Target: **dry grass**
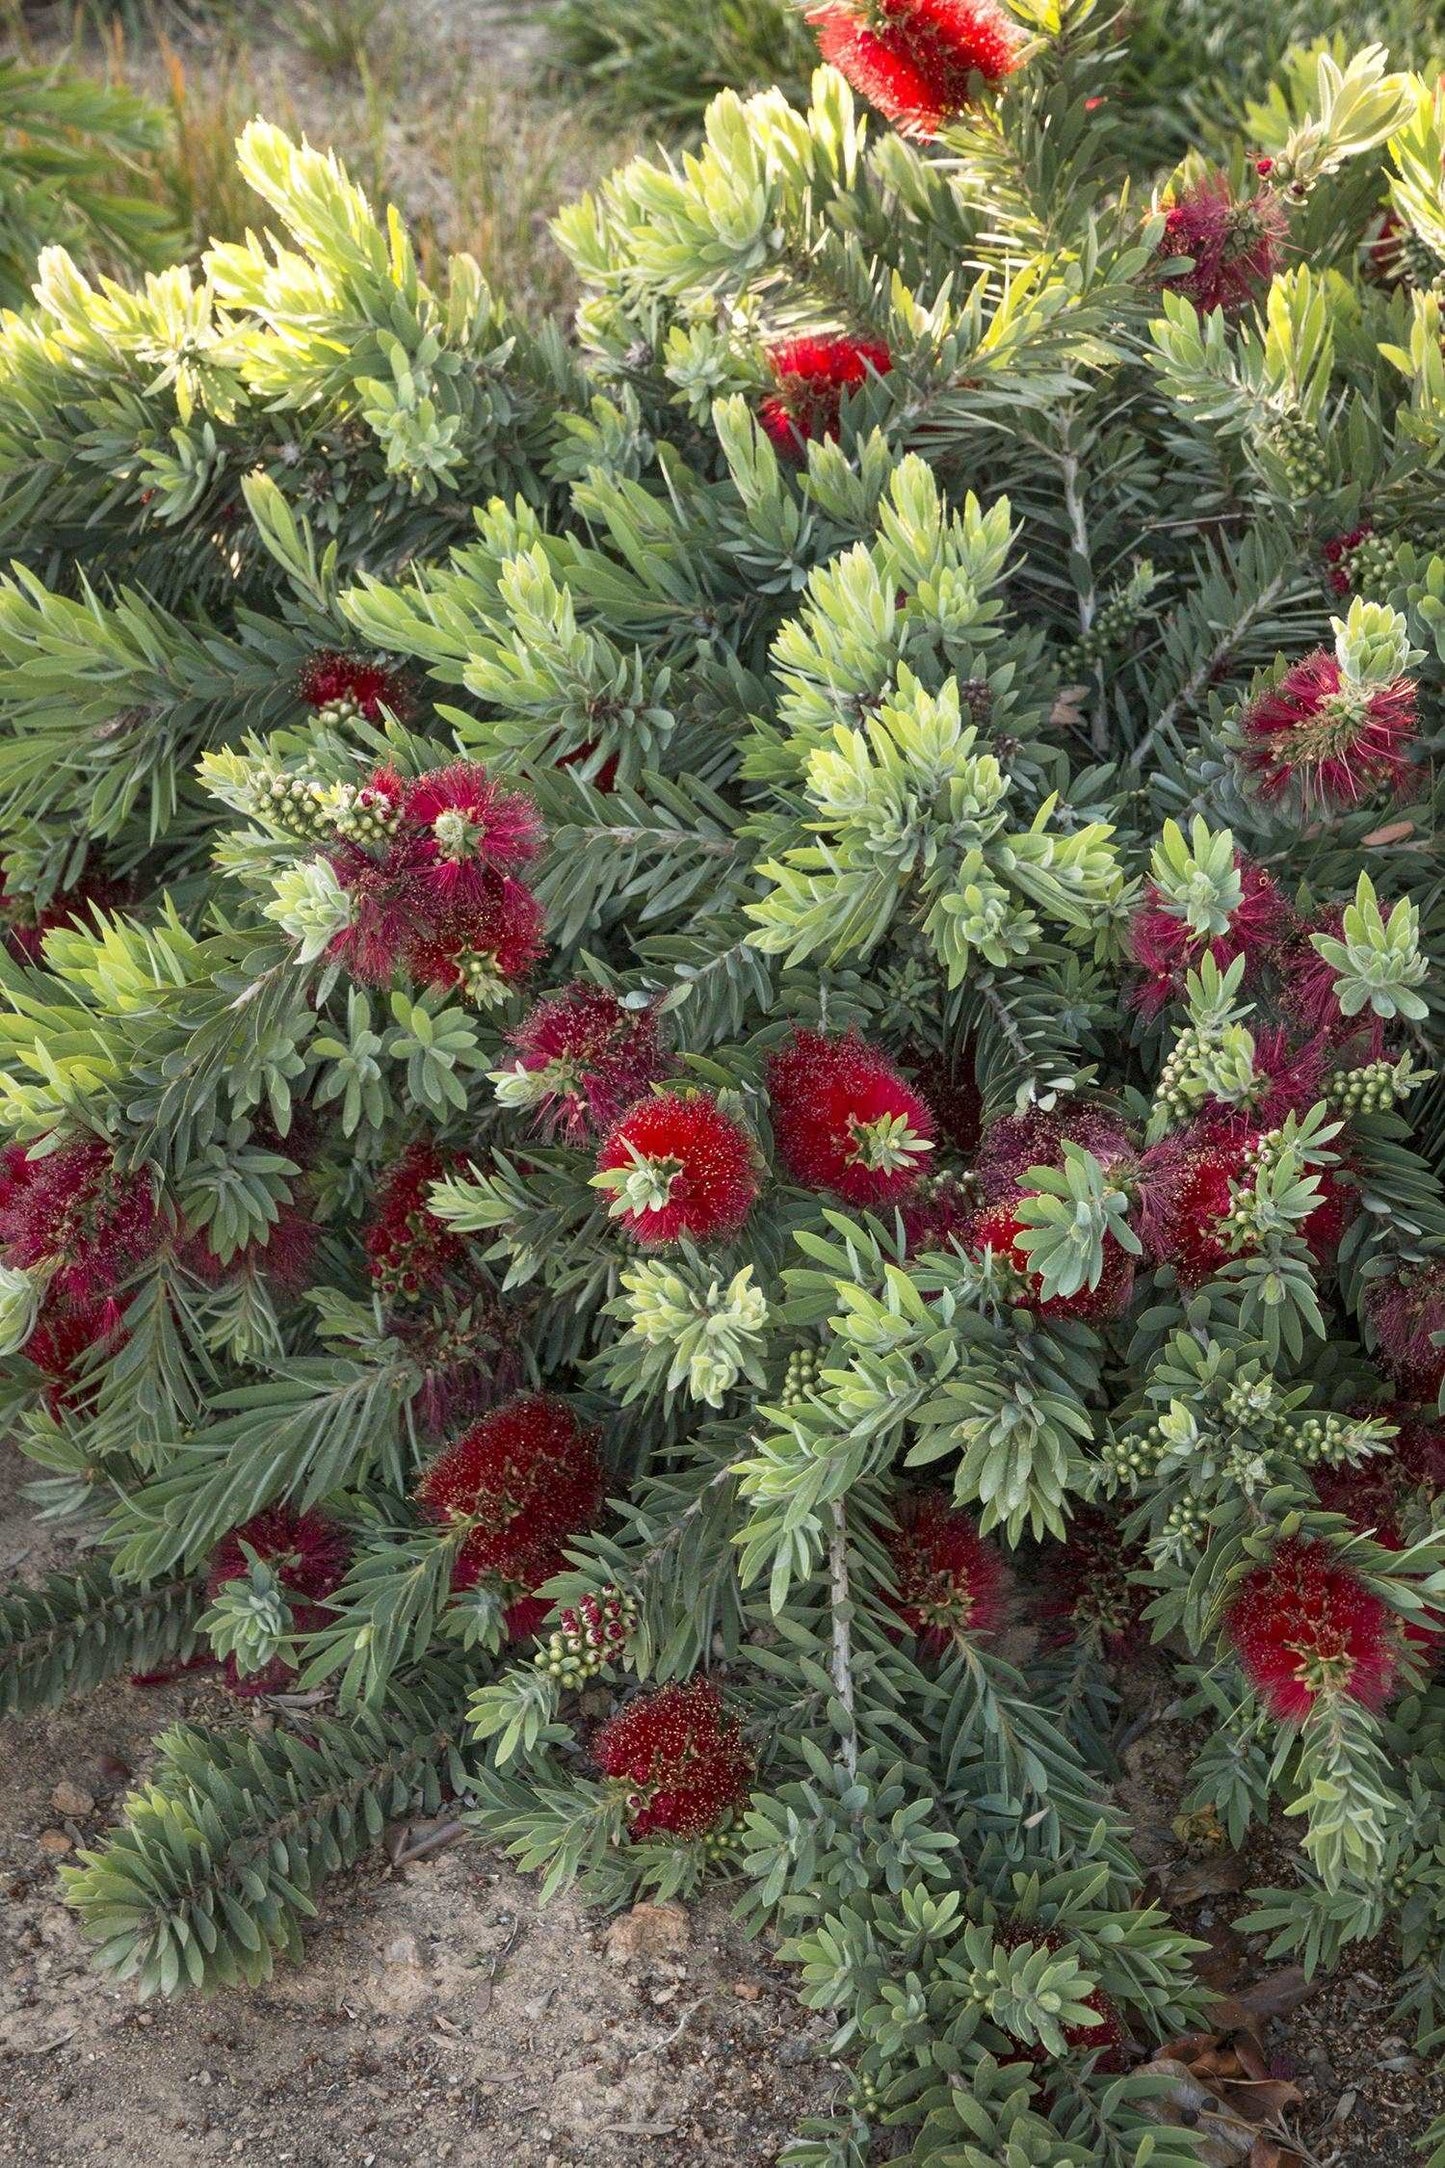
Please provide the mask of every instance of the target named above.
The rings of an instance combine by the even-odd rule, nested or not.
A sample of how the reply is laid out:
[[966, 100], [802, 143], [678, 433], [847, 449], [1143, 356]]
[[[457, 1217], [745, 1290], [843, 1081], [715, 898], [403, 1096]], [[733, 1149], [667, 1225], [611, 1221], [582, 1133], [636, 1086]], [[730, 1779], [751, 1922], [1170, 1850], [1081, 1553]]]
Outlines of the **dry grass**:
[[[492, 285], [531, 318], [566, 310], [575, 296], [570, 271], [551, 239], [547, 222], [560, 203], [592, 184], [635, 145], [532, 85], [535, 20], [483, 0], [418, 0], [364, 0], [281, 0], [264, 18], [247, 8], [195, 18], [111, 15], [101, 36], [76, 17], [63, 44], [51, 37], [44, 51], [153, 96], [171, 116], [170, 140], [150, 164], [151, 187], [198, 253], [209, 239], [234, 239], [264, 218], [264, 207], [235, 169], [234, 137], [256, 112], [339, 152], [372, 200], [396, 200], [414, 234], [429, 277], [439, 276], [446, 254], [464, 249], [476, 257]], [[13, 22], [0, 48], [19, 44]]]

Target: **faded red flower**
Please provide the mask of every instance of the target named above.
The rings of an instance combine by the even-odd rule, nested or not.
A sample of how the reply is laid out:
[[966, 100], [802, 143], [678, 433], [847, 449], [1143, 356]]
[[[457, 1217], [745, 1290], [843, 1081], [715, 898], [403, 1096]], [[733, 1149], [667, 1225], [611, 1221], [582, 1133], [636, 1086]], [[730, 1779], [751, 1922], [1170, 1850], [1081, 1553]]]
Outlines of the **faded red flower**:
[[[300, 1634], [315, 1632], [332, 1616], [322, 1602], [341, 1584], [350, 1562], [352, 1547], [348, 1531], [317, 1510], [297, 1511], [284, 1503], [267, 1508], [231, 1533], [213, 1550], [207, 1566], [207, 1594], [213, 1601], [227, 1582], [246, 1579], [250, 1570], [248, 1551], [275, 1571], [288, 1601], [294, 1631]], [[245, 1698], [284, 1691], [297, 1674], [279, 1655], [255, 1673], [240, 1672], [233, 1657], [226, 1658], [224, 1674], [229, 1689]]]
[[375, 658], [323, 649], [310, 656], [298, 674], [297, 691], [305, 704], [316, 710], [331, 707], [352, 707], [369, 723], [381, 722], [384, 708], [403, 719], [411, 709], [410, 689], [403, 673]]
[[1339, 1564], [1329, 1544], [1297, 1537], [1281, 1543], [1272, 1560], [1247, 1574], [1224, 1615], [1224, 1629], [1257, 1698], [1280, 1720], [1298, 1721], [1307, 1716], [1321, 1692], [1338, 1693], [1376, 1710], [1384, 1705], [1394, 1684], [1398, 1651], [1388, 1608], [1350, 1570]]
[[53, 1264], [46, 1290], [47, 1312], [66, 1304], [86, 1305], [111, 1297], [154, 1251], [165, 1231], [155, 1206], [150, 1180], [143, 1172], [121, 1172], [108, 1145], [94, 1136], [69, 1139], [41, 1157], [30, 1157], [31, 1148], [16, 1143], [0, 1153], [0, 1250], [7, 1264], [23, 1269]]
[[1118, 1520], [1097, 1506], [1074, 1502], [1065, 1540], [1051, 1543], [1040, 1553], [1038, 1614], [1051, 1641], [1063, 1643], [1094, 1635], [1111, 1654], [1120, 1654], [1143, 1635], [1143, 1615], [1151, 1599], [1151, 1588], [1133, 1582], [1131, 1575], [1148, 1567], [1148, 1556], [1142, 1546], [1122, 1541]]
[[666, 1091], [638, 1100], [611, 1129], [598, 1154], [598, 1171], [621, 1170], [629, 1177], [628, 1187], [613, 1189], [615, 1215], [641, 1244], [650, 1247], [672, 1243], [686, 1236], [701, 1242], [729, 1239], [743, 1225], [761, 1187], [755, 1145], [742, 1125], [721, 1109], [710, 1092]]
[[610, 1127], [630, 1105], [673, 1072], [676, 1063], [660, 1042], [657, 1009], [631, 1007], [614, 995], [582, 980], [538, 1001], [508, 1039], [537, 1095], [529, 1100], [544, 1127], [560, 1131], [572, 1144], [580, 1143], [588, 1133]]
[[594, 1524], [603, 1503], [605, 1480], [596, 1431], [584, 1425], [568, 1402], [552, 1394], [522, 1394], [485, 1416], [449, 1446], [426, 1468], [415, 1494], [424, 1512], [437, 1523], [470, 1522], [453, 1567], [451, 1588], [464, 1591], [484, 1580], [496, 1581], [513, 1594], [528, 1595], [562, 1566], [562, 1544]]
[[1237, 853], [1235, 863], [1242, 895], [1225, 933], [1211, 937], [1194, 934], [1183, 918], [1168, 907], [1159, 888], [1150, 883], [1129, 927], [1131, 957], [1145, 975], [1133, 998], [1142, 1015], [1152, 1017], [1183, 992], [1187, 973], [1197, 969], [1207, 954], [1222, 971], [1241, 954], [1246, 958], [1246, 981], [1255, 979], [1292, 928], [1290, 908], [1268, 872]]
[[831, 1038], [799, 1029], [767, 1065], [774, 1142], [790, 1176], [806, 1188], [833, 1190], [850, 1204], [873, 1206], [899, 1201], [912, 1191], [932, 1155], [925, 1148], [936, 1134], [932, 1111], [882, 1051], [866, 1044], [856, 1033]]
[[808, 19], [817, 31], [822, 58], [833, 66], [901, 132], [927, 138], [974, 101], [979, 80], [991, 86], [1007, 78], [1020, 64], [1021, 33], [994, 0], [872, 0], [868, 6], [830, 4], [808, 8]]
[[[1243, 311], [1282, 265], [1288, 218], [1277, 194], [1268, 188], [1236, 201], [1223, 175], [1209, 175], [1190, 186], [1167, 208], [1164, 234], [1158, 248], [1162, 282], [1185, 295], [1205, 314], [1220, 308], [1231, 317]], [[1190, 270], [1173, 272], [1164, 267], [1172, 261], [1189, 258]]]
[[1375, 1337], [1377, 1359], [1402, 1394], [1409, 1399], [1436, 1404], [1445, 1380], [1445, 1347], [1435, 1343], [1435, 1336], [1445, 1334], [1445, 1262], [1433, 1261], [1422, 1264], [1400, 1264], [1391, 1276], [1371, 1282], [1364, 1299], [1365, 1314]]
[[1241, 763], [1263, 799], [1273, 802], [1293, 790], [1304, 808], [1315, 810], [1347, 809], [1382, 790], [1397, 795], [1409, 780], [1408, 751], [1417, 733], [1416, 689], [1409, 678], [1375, 686], [1350, 685], [1334, 655], [1322, 647], [1290, 668], [1278, 683], [1262, 692], [1247, 707], [1241, 721]]
[[977, 1211], [976, 1192], [948, 1173], [922, 1178], [900, 1207], [907, 1246], [907, 1255], [911, 1258], [930, 1250], [947, 1251], [955, 1245], [966, 1248]]
[[1032, 1166], [1059, 1167], [1064, 1163], [1064, 1143], [1072, 1143], [1089, 1152], [1103, 1168], [1131, 1168], [1138, 1155], [1127, 1130], [1111, 1113], [1081, 1105], [1054, 1112], [1035, 1108], [1022, 1115], [999, 1118], [988, 1125], [980, 1144], [973, 1171], [987, 1204], [999, 1203], [1014, 1195], [1024, 1175]]
[[893, 363], [886, 345], [839, 336], [811, 336], [789, 341], [773, 349], [769, 357], [777, 389], [760, 402], [759, 422], [780, 456], [796, 465], [805, 462], [807, 442], [837, 437], [844, 393], [865, 383], [871, 375], [888, 375]]
[[603, 1775], [627, 1786], [627, 1827], [633, 1840], [673, 1837], [687, 1842], [699, 1838], [746, 1803], [756, 1766], [737, 1722], [726, 1715], [718, 1689], [706, 1678], [696, 1677], [685, 1684], [670, 1684], [638, 1695], [601, 1727], [592, 1743], [592, 1755]]
[[0, 894], [0, 928], [8, 951], [27, 964], [42, 962], [45, 936], [61, 927], [93, 931], [95, 909], [111, 914], [123, 907], [127, 897], [127, 889], [99, 874], [87, 874], [66, 891], [55, 894], [45, 906], [37, 909], [33, 896], [22, 888], [10, 888], [8, 870]]
[[897, 1586], [897, 1596], [888, 1600], [906, 1628], [929, 1654], [940, 1655], [953, 1645], [955, 1634], [977, 1635], [997, 1627], [1002, 1615], [1003, 1567], [996, 1551], [981, 1537], [973, 1517], [954, 1506], [945, 1491], [930, 1489], [909, 1494], [899, 1503], [897, 1525], [884, 1536]]
[[[1065, 2050], [1082, 2054], [1096, 2054], [1096, 2070], [1102, 2074], [1115, 2074], [1126, 2068], [1129, 2039], [1121, 2014], [1101, 1986], [1082, 1998], [1083, 2006], [1096, 2014], [1100, 2022], [1062, 2027]], [[996, 1941], [1011, 1952], [1029, 1943], [1057, 1955], [1070, 1948], [1066, 1936], [1032, 1921], [1018, 1921], [994, 1929]], [[1001, 2064], [1025, 2060], [1042, 2069], [1053, 2059], [1040, 2041], [1015, 2042], [1021, 2053], [1000, 2056]]]
[[[1026, 1290], [1023, 1300], [1042, 1317], [1098, 1323], [1121, 1316], [1129, 1308], [1134, 1288], [1134, 1261], [1111, 1235], [1103, 1243], [1103, 1269], [1097, 1286], [1086, 1286], [1067, 1296], [1057, 1295], [1044, 1299]], [[968, 1246], [974, 1250], [990, 1249], [1003, 1255], [1031, 1285], [1035, 1279], [1028, 1250], [1019, 1246], [1019, 1237], [1028, 1230], [1017, 1214], [1018, 1197], [1003, 1200], [976, 1216], [968, 1231]]]
[[453, 1155], [443, 1155], [427, 1140], [415, 1140], [382, 1177], [364, 1243], [371, 1278], [386, 1301], [393, 1303], [436, 1292], [449, 1274], [463, 1264], [466, 1254], [464, 1242], [428, 1210], [430, 1186], [456, 1170], [460, 1163]]
[[974, 1072], [974, 1048], [966, 1041], [951, 1062], [944, 1054], [932, 1052], [915, 1041], [906, 1048], [900, 1058], [900, 1066], [935, 1115], [939, 1140], [969, 1158], [976, 1152], [983, 1124], [984, 1102]]

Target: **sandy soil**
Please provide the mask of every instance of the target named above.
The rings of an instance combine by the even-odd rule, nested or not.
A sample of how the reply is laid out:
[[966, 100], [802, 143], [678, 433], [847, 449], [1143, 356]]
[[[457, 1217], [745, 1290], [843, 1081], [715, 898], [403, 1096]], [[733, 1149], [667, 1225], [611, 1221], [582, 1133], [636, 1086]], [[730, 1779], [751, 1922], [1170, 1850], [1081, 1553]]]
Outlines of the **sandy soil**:
[[[0, 1726], [0, 2159], [7, 2168], [168, 2168], [226, 2162], [249, 2168], [363, 2168], [444, 2161], [456, 2168], [671, 2168], [680, 2163], [766, 2168], [803, 2117], [824, 2107], [845, 2080], [819, 2053], [827, 2031], [798, 2010], [788, 1974], [731, 1924], [725, 1892], [651, 1922], [650, 1949], [619, 1964], [607, 1949], [607, 1920], [562, 1899], [540, 1910], [535, 1887], [469, 1840], [399, 1869], [380, 1857], [325, 1889], [303, 1968], [285, 1967], [266, 1989], [146, 2007], [91, 1972], [88, 1947], [59, 1895], [60, 1845], [93, 1841], [145, 1769], [155, 1733], [181, 1715], [235, 1717], [235, 1708], [207, 1678], [194, 1676], [154, 1690], [113, 1683], [56, 1711]], [[12, 1496], [0, 1514], [0, 1567], [25, 1579], [66, 1557], [63, 1544], [40, 1538]]]

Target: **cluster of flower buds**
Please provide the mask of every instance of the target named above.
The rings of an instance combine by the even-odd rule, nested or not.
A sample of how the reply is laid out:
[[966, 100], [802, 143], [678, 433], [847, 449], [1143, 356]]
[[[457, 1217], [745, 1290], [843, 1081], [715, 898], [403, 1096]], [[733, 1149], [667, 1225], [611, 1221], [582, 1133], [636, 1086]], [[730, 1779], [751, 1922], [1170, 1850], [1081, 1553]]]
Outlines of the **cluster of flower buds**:
[[1353, 1069], [1338, 1069], [1331, 1074], [1326, 1087], [1329, 1100], [1345, 1114], [1388, 1112], [1395, 1106], [1397, 1065], [1393, 1060], [1377, 1060]]
[[336, 834], [360, 847], [386, 843], [395, 833], [401, 821], [401, 807], [394, 793], [368, 785], [341, 784], [332, 789], [328, 801], [331, 827]]
[[284, 832], [310, 841], [329, 838], [336, 830], [329, 787], [317, 776], [280, 769], [263, 769], [253, 775], [250, 798], [256, 813]]
[[1161, 1539], [1171, 1555], [1176, 1556], [1185, 1549], [1197, 1549], [1204, 1540], [1206, 1525], [1204, 1513], [1194, 1498], [1181, 1498], [1172, 1505], [1165, 1519], [1161, 1532]]
[[585, 1597], [560, 1613], [555, 1627], [537, 1651], [534, 1660], [539, 1670], [563, 1687], [574, 1687], [598, 1675], [609, 1663], [620, 1662], [638, 1624], [637, 1600], [628, 1592], [611, 1585]]
[[1366, 525], [1323, 545], [1327, 580], [1333, 593], [1340, 596], [1356, 593], [1369, 600], [1386, 601], [1397, 583], [1395, 543]]
[[1123, 1430], [1109, 1435], [1100, 1441], [1097, 1451], [1099, 1462], [1118, 1485], [1133, 1487], [1152, 1476], [1170, 1446], [1162, 1425], [1155, 1421], [1142, 1430]]
[[1330, 467], [1327, 451], [1318, 429], [1301, 415], [1285, 413], [1279, 416], [1270, 425], [1265, 445], [1279, 469], [1291, 501], [1297, 502], [1322, 494], [1330, 484]]
[[1145, 560], [1137, 565], [1129, 578], [1102, 600], [1088, 627], [1070, 650], [1069, 665], [1085, 672], [1102, 663], [1123, 648], [1145, 617], [1157, 580], [1153, 567]]
[[779, 1398], [780, 1405], [786, 1408], [801, 1404], [816, 1387], [821, 1373], [821, 1351], [813, 1345], [801, 1345], [793, 1350], [789, 1357]]
[[1322, 1414], [1311, 1413], [1295, 1421], [1282, 1421], [1280, 1428], [1288, 1434], [1291, 1454], [1306, 1465], [1339, 1465], [1345, 1460], [1349, 1445], [1356, 1440], [1360, 1426], [1357, 1418], [1332, 1412]]

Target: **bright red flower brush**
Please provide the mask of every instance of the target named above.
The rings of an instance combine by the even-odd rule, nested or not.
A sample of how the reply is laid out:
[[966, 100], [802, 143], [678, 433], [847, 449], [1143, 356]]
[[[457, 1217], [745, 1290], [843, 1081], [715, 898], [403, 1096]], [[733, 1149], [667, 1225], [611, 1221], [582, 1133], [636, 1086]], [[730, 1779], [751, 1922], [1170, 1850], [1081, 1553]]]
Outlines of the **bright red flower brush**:
[[610, 1178], [596, 1184], [612, 1194], [611, 1212], [642, 1245], [655, 1248], [688, 1237], [699, 1242], [726, 1240], [740, 1229], [761, 1189], [756, 1147], [744, 1127], [724, 1111], [710, 1092], [671, 1090], [638, 1100], [611, 1129], [598, 1154], [598, 1173]]
[[527, 1595], [562, 1566], [561, 1545], [594, 1523], [602, 1505], [606, 1480], [595, 1431], [583, 1425], [568, 1402], [552, 1394], [522, 1394], [481, 1419], [439, 1455], [424, 1472], [415, 1495], [425, 1514], [437, 1523], [472, 1522], [453, 1565], [451, 1588], [463, 1591], [489, 1579]]
[[[315, 1509], [298, 1512], [282, 1504], [270, 1507], [226, 1536], [212, 1553], [207, 1566], [207, 1594], [213, 1601], [227, 1582], [246, 1579], [251, 1569], [247, 1551], [274, 1570], [287, 1598], [294, 1631], [300, 1633], [314, 1632], [332, 1616], [321, 1600], [331, 1595], [344, 1579], [351, 1557], [351, 1540], [346, 1530]], [[284, 1691], [297, 1674], [279, 1655], [255, 1672], [240, 1672], [233, 1655], [227, 1657], [224, 1669], [225, 1682], [238, 1696], [249, 1697]]]
[[674, 1071], [675, 1063], [660, 1042], [656, 1009], [631, 1007], [599, 987], [580, 980], [538, 1002], [508, 1039], [518, 1058], [514, 1069], [501, 1072], [499, 1097], [533, 1108], [544, 1128], [559, 1132], [575, 1145], [590, 1133], [609, 1128], [631, 1105]]
[[403, 719], [411, 706], [408, 683], [402, 673], [372, 658], [323, 649], [310, 656], [298, 675], [297, 688], [302, 701], [315, 710], [331, 708], [350, 709], [370, 723], [381, 722], [384, 708]]
[[1330, 1545], [1300, 1537], [1283, 1542], [1269, 1563], [1248, 1573], [1224, 1616], [1224, 1629], [1257, 1698], [1281, 1721], [1301, 1721], [1322, 1693], [1342, 1694], [1370, 1709], [1381, 1709], [1391, 1693], [1396, 1671], [1397, 1645], [1389, 1609], [1351, 1571], [1339, 1564]]
[[520, 880], [488, 870], [475, 894], [448, 904], [431, 897], [404, 951], [404, 966], [412, 978], [435, 990], [458, 988], [472, 995], [521, 984], [545, 950], [543, 907], [530, 889]]
[[953, 1506], [946, 1492], [926, 1489], [910, 1495], [899, 1503], [897, 1526], [884, 1534], [897, 1585], [897, 1596], [890, 1600], [903, 1624], [929, 1655], [945, 1654], [958, 1634], [976, 1635], [996, 1628], [1002, 1616], [1003, 1568], [997, 1553], [980, 1535], [974, 1518]]
[[805, 1188], [831, 1190], [853, 1205], [881, 1207], [909, 1195], [928, 1163], [936, 1127], [931, 1110], [886, 1056], [854, 1034], [831, 1038], [799, 1029], [766, 1066], [774, 1141], [788, 1173]]
[[490, 873], [513, 874], [537, 855], [543, 840], [543, 829], [534, 804], [524, 793], [495, 783], [480, 764], [459, 761], [410, 781], [402, 799], [402, 815], [410, 830], [409, 862], [443, 905], [480, 902], [487, 893], [486, 875]]
[[901, 132], [925, 138], [935, 135], [944, 122], [974, 103], [979, 80], [990, 86], [1005, 80], [1020, 65], [1022, 32], [993, 0], [867, 0], [865, 5], [830, 4], [808, 8], [807, 14], [818, 35], [821, 57], [831, 64]]
[[1402, 677], [1384, 684], [1350, 683], [1336, 656], [1322, 647], [1289, 669], [1279, 683], [1263, 691], [1247, 708], [1240, 723], [1241, 763], [1263, 799], [1270, 803], [1294, 791], [1306, 810], [1348, 809], [1379, 792], [1400, 793], [1410, 775], [1409, 751], [1417, 734], [1416, 690], [1412, 681]]
[[726, 1715], [718, 1689], [707, 1678], [697, 1677], [683, 1685], [673, 1684], [638, 1695], [601, 1728], [592, 1742], [592, 1755], [603, 1775], [627, 1786], [627, 1830], [634, 1840], [672, 1837], [687, 1842], [701, 1837], [745, 1804], [756, 1767], [737, 1722]]
[[1246, 959], [1246, 983], [1254, 981], [1292, 929], [1292, 916], [1285, 900], [1267, 871], [1237, 853], [1234, 864], [1241, 884], [1241, 899], [1224, 934], [1212, 937], [1195, 934], [1181, 915], [1169, 909], [1159, 888], [1150, 882], [1129, 927], [1130, 952], [1145, 977], [1134, 995], [1134, 1004], [1145, 1017], [1153, 1017], [1184, 991], [1187, 972], [1197, 969], [1207, 954], [1223, 970], [1242, 954]]
[[1391, 1276], [1370, 1283], [1363, 1305], [1376, 1342], [1376, 1358], [1403, 1396], [1435, 1406], [1445, 1380], [1445, 1345], [1435, 1345], [1435, 1335], [1445, 1334], [1445, 1263], [1435, 1261], [1419, 1265], [1401, 1264]]
[[466, 1255], [464, 1242], [427, 1209], [431, 1186], [455, 1170], [458, 1162], [422, 1139], [409, 1144], [398, 1161], [383, 1175], [364, 1242], [371, 1278], [385, 1300], [394, 1303], [437, 1291], [450, 1273], [462, 1264]]
[[759, 404], [759, 422], [780, 456], [796, 466], [805, 463], [807, 442], [837, 437], [844, 393], [865, 383], [871, 375], [885, 376], [892, 369], [891, 355], [886, 345], [839, 336], [808, 336], [775, 347], [769, 356], [777, 389]]
[[1161, 264], [1188, 257], [1192, 267], [1186, 272], [1163, 272], [1163, 282], [1189, 298], [1205, 314], [1221, 308], [1229, 316], [1241, 314], [1282, 265], [1288, 220], [1277, 193], [1267, 189], [1236, 201], [1225, 178], [1215, 174], [1190, 185], [1167, 209], [1164, 235], [1158, 248]]

